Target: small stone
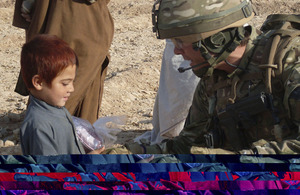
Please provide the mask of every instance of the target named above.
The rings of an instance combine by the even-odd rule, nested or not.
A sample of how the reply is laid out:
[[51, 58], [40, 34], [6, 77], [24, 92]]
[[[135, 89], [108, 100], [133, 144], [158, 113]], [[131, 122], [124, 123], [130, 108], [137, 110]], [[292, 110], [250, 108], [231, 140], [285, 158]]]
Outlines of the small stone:
[[4, 147], [4, 143], [3, 140], [0, 140], [0, 147]]
[[7, 140], [4, 142], [4, 146], [6, 147], [15, 146], [15, 143], [13, 141]]
[[26, 110], [27, 106], [25, 103], [21, 102], [20, 102], [16, 104], [18, 110]]
[[153, 117], [153, 112], [152, 111], [146, 112], [148, 111], [143, 112], [146, 113], [142, 116], [149, 117]]

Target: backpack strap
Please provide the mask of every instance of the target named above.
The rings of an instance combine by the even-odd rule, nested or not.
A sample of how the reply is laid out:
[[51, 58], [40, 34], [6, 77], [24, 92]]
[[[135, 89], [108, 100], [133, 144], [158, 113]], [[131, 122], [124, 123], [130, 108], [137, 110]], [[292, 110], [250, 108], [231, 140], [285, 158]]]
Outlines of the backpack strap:
[[[260, 79], [264, 81], [266, 88], [265, 92], [269, 94], [273, 94], [273, 89], [278, 94], [282, 94], [283, 86], [280, 77], [282, 75], [284, 67], [284, 63], [288, 61], [287, 57], [293, 46], [295, 42], [300, 41], [300, 15], [284, 14], [273, 14], [268, 16], [261, 28], [262, 33], [259, 36], [258, 40], [255, 42], [256, 48], [253, 55], [252, 61], [257, 64], [259, 68], [264, 69], [263, 74], [251, 73], [247, 73], [243, 75], [242, 80], [237, 78], [229, 80], [230, 81], [215, 84], [214, 89], [215, 91], [220, 88], [230, 85], [234, 86], [231, 93], [232, 95], [229, 100], [230, 103], [234, 103], [237, 92], [236, 86], [237, 82], [245, 80]], [[276, 87], [274, 87], [274, 83], [276, 83]]]
[[286, 55], [291, 48], [294, 43], [295, 38], [299, 36], [300, 38], [300, 15], [284, 14], [272, 14], [274, 15], [269, 15], [263, 25], [262, 24], [261, 30], [264, 31], [261, 41], [266, 42], [259, 67], [265, 70], [265, 78], [266, 92], [272, 95], [272, 86], [271, 81], [272, 77], [277, 77], [281, 75], [283, 71], [283, 60]]

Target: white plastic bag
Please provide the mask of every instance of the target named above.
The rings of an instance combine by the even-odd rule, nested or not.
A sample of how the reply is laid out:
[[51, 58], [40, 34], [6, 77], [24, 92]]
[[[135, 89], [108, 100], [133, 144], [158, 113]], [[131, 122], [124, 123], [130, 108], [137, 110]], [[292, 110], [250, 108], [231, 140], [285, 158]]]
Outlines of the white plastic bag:
[[97, 120], [92, 126], [89, 122], [89, 121], [76, 117], [72, 116], [73, 120], [76, 130], [76, 133], [78, 138], [83, 145], [87, 148], [91, 150], [99, 149], [105, 145], [107, 149], [109, 147], [110, 147], [116, 142], [118, 133], [121, 132], [121, 128], [120, 130], [121, 125], [125, 125], [127, 120], [127, 116], [114, 116], [102, 117]]
[[102, 117], [97, 120], [93, 125], [95, 129], [95, 133], [96, 133], [98, 137], [102, 137], [104, 141], [106, 148], [108, 148], [110, 147], [116, 142], [117, 138], [117, 134], [121, 132], [121, 126], [126, 124], [127, 118], [127, 116], [123, 115], [121, 116], [112, 116]]

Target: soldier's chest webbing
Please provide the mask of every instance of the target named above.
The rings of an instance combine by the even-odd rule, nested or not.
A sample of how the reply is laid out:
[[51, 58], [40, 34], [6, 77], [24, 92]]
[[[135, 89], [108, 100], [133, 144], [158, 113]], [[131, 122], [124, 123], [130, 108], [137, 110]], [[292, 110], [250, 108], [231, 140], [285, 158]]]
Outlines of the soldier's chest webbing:
[[279, 123], [278, 116], [273, 113], [275, 109], [273, 103], [272, 96], [266, 93], [266, 86], [264, 80], [265, 71], [256, 65], [249, 62], [242, 68], [248, 71], [242, 71], [240, 70], [230, 75], [222, 71], [215, 70], [213, 76], [206, 80], [207, 92], [209, 99], [209, 111], [211, 115], [217, 116], [218, 124], [219, 134], [222, 135], [222, 140], [219, 146], [230, 149], [237, 150], [250, 147], [250, 144], [260, 139], [273, 140], [277, 138], [279, 141], [282, 137], [282, 133], [279, 128], [279, 136], [274, 130], [274, 124]]
[[[297, 53], [294, 45], [299, 43], [299, 30], [292, 29], [299, 23], [294, 21], [299, 21], [299, 15], [297, 16], [292, 16], [292, 22], [287, 22], [283, 23], [279, 21], [280, 29], [266, 31], [258, 37], [251, 37], [250, 40], [254, 40], [249, 50], [245, 51], [246, 55], [242, 60], [239, 67], [243, 70], [235, 70], [232, 74], [228, 75], [216, 72], [206, 81], [207, 93], [209, 97], [210, 113], [213, 116], [217, 116], [220, 132], [217, 132], [224, 137], [222, 143], [226, 149], [226, 141], [233, 150], [249, 147], [251, 143], [262, 139], [278, 141], [279, 142], [295, 133], [295, 129], [288, 116], [289, 108], [287, 101], [288, 93], [284, 87], [284, 83], [289, 73], [290, 66], [296, 59]], [[275, 16], [275, 21], [283, 15]], [[270, 24], [276, 24], [271, 22]]]

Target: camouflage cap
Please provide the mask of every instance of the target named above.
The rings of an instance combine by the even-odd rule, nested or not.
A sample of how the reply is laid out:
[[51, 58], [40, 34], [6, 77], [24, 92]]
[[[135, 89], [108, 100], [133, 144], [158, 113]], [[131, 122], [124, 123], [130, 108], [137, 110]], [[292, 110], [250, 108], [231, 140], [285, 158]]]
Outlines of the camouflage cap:
[[[158, 0], [153, 7], [153, 19], [154, 31], [156, 32], [159, 39], [172, 38], [179, 38], [186, 42], [195, 42], [199, 40], [204, 39], [225, 29], [229, 28], [242, 26], [253, 18], [254, 14], [251, 4], [249, 0]], [[159, 5], [158, 11], [157, 8], [158, 3]]]

